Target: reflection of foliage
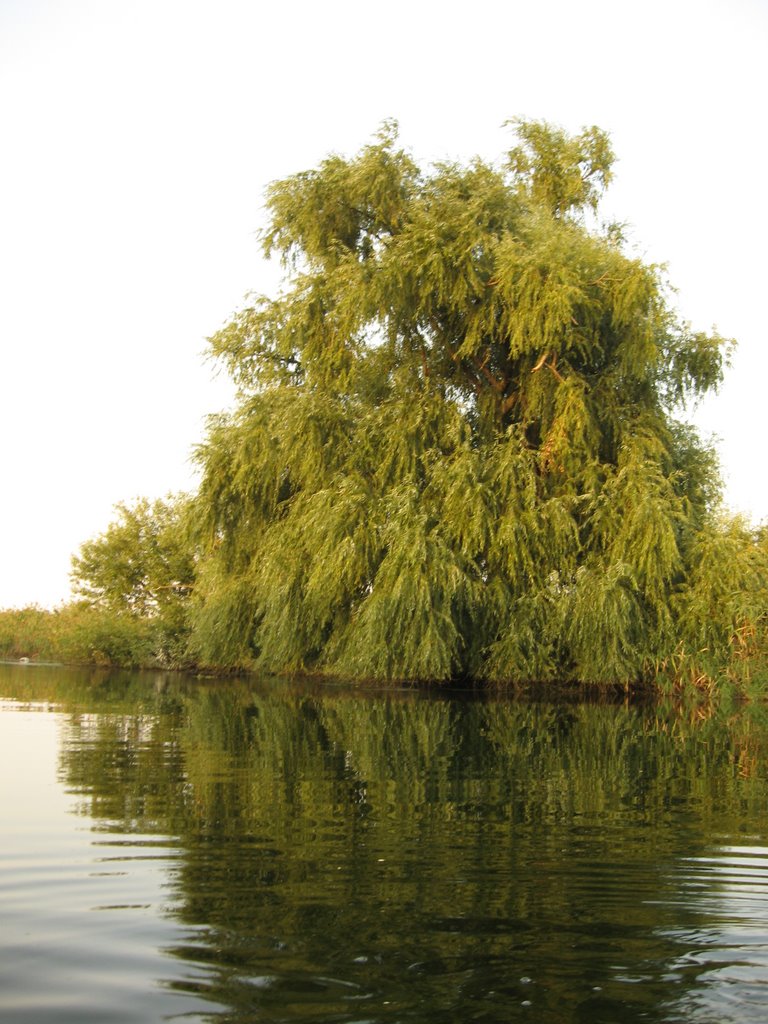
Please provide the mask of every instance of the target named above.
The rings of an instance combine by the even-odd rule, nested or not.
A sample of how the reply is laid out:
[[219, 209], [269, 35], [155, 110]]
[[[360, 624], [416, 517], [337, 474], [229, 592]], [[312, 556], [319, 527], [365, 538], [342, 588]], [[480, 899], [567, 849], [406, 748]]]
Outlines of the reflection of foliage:
[[[196, 683], [169, 675], [131, 676], [43, 675], [39, 669], [0, 672], [16, 698], [52, 701], [68, 714], [61, 775], [99, 831], [179, 837], [172, 879], [179, 917], [193, 930], [176, 955], [207, 965], [203, 991], [232, 1008], [229, 1020], [315, 1020], [332, 1008], [339, 1021], [356, 1020], [346, 999], [354, 984], [370, 997], [368, 1019], [412, 1021], [470, 1019], [483, 1007], [486, 1022], [506, 1020], [527, 993], [519, 978], [535, 975], [539, 1021], [579, 1020], [578, 1003], [593, 1005], [592, 985], [603, 985], [605, 998], [637, 999], [636, 1015], [654, 1021], [654, 985], [671, 953], [653, 931], [659, 920], [658, 902], [676, 896], [670, 865], [702, 849], [713, 834], [735, 834], [761, 820], [766, 808], [765, 762], [768, 734], [755, 707], [732, 719], [616, 704], [552, 704], [400, 693], [359, 695], [347, 690], [300, 689], [296, 684]], [[628, 995], [611, 973], [629, 955], [647, 971], [648, 983]], [[627, 900], [623, 878], [644, 889]], [[379, 1001], [397, 994], [397, 1017]], [[269, 976], [276, 981], [260, 988], [250, 980]]]

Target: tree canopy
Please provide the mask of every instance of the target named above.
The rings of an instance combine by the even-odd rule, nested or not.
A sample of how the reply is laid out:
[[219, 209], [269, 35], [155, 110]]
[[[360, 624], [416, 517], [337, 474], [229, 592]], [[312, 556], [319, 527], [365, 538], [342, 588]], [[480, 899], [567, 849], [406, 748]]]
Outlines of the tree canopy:
[[[619, 225], [600, 225], [600, 199], [612, 176], [613, 153], [606, 134], [593, 127], [573, 137], [543, 122], [513, 122], [514, 144], [501, 162], [442, 163], [423, 170], [398, 143], [397, 126], [390, 122], [353, 158], [331, 155], [318, 166], [270, 185], [264, 251], [284, 266], [284, 289], [275, 297], [256, 297], [211, 339], [211, 349], [239, 385], [236, 411], [212, 418], [197, 455], [203, 478], [194, 503], [196, 577], [189, 609], [195, 655], [208, 663], [386, 679], [639, 680], [670, 661], [685, 636], [694, 636], [707, 600], [708, 542], [724, 543], [716, 524], [719, 482], [714, 453], [678, 416], [721, 382], [727, 345], [718, 335], [695, 332], [676, 315], [662, 267], [645, 264], [628, 250]], [[743, 526], [739, 565], [721, 558], [723, 572], [754, 597], [766, 586], [765, 554]], [[727, 650], [744, 607], [723, 622], [722, 642]]]
[[118, 631], [114, 614], [152, 626], [150, 632], [140, 631], [140, 635], [151, 659], [163, 662], [185, 662], [188, 636], [188, 601], [195, 580], [195, 558], [187, 527], [190, 502], [185, 496], [170, 496], [163, 500], [139, 499], [131, 504], [121, 503], [115, 509], [117, 515], [105, 533], [84, 543], [73, 561], [72, 578], [75, 592], [86, 605], [106, 613], [109, 631]]

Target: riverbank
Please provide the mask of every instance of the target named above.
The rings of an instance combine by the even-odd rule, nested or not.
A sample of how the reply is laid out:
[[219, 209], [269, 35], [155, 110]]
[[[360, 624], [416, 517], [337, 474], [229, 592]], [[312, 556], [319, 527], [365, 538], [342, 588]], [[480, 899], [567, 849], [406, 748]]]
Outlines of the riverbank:
[[[37, 606], [0, 610], [0, 661], [16, 663], [74, 665], [116, 668], [179, 670], [220, 677], [253, 672], [257, 665], [220, 666], [204, 663], [191, 652], [188, 633], [172, 633], [161, 620], [117, 613], [81, 602], [71, 602], [51, 610]], [[627, 694], [679, 698], [691, 697], [706, 703], [737, 700], [763, 700], [768, 694], [768, 652], [752, 638], [740, 633], [733, 637], [731, 661], [719, 671], [706, 670], [706, 650], [697, 654], [680, 647], [662, 662], [650, 666], [642, 678], [595, 684], [587, 680], [569, 679], [566, 670], [557, 681], [510, 680], [502, 684], [487, 684], [504, 688], [561, 692], [564, 688], [578, 690], [622, 691]], [[484, 688], [483, 680], [469, 680], [470, 686]], [[312, 677], [327, 678], [322, 672], [314, 671]], [[363, 683], [369, 680], [357, 679], [351, 682]]]
[[164, 656], [163, 639], [156, 625], [150, 619], [128, 616], [88, 606], [79, 602], [72, 602], [52, 610], [35, 606], [0, 611], [0, 659], [17, 662], [24, 661], [130, 667], [170, 667], [168, 658]]

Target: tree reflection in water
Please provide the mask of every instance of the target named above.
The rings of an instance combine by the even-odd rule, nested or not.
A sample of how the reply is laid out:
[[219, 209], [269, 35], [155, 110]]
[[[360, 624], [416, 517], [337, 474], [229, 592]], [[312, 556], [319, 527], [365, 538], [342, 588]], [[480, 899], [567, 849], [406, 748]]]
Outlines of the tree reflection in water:
[[[614, 1021], [735, 1020], [746, 1020], [768, 980], [764, 876], [766, 831], [765, 727], [751, 717], [695, 723], [642, 705], [518, 701], [464, 694], [364, 691], [273, 682], [202, 682], [126, 675], [101, 678], [50, 676], [43, 689], [68, 715], [61, 752], [61, 776], [101, 843], [145, 842], [151, 836], [174, 838], [174, 857], [167, 862], [169, 901], [164, 911], [178, 926], [165, 951], [188, 966], [170, 985], [211, 999], [211, 1016], [228, 1021], [438, 1022], [460, 1020]], [[744, 772], [744, 749], [750, 750], [752, 770]]]

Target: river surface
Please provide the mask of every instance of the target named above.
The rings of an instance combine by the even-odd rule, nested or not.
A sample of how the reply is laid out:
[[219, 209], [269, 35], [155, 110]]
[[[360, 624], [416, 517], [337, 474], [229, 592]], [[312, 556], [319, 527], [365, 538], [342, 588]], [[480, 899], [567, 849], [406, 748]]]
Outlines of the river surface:
[[230, 1024], [388, 1024], [633, 1022], [762, 1023], [768, 1019], [768, 724], [762, 707], [715, 715], [609, 702], [512, 700], [501, 696], [373, 690], [268, 681], [201, 681], [168, 674], [99, 673], [32, 666], [0, 666], [0, 1019], [5, 1023], [211, 1021]]

